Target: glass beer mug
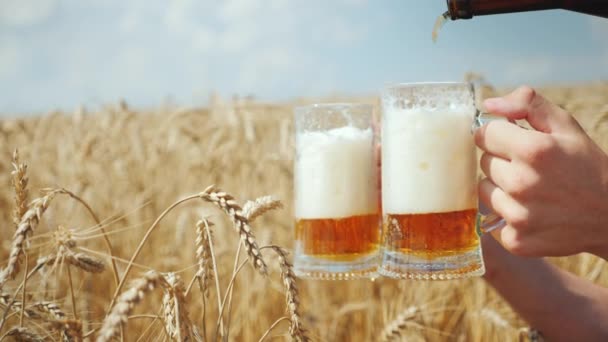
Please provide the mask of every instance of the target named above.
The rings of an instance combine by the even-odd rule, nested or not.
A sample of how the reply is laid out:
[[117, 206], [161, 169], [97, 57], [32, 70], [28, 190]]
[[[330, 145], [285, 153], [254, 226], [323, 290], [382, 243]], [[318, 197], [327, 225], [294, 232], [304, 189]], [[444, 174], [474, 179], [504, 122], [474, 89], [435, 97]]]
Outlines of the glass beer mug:
[[350, 279], [375, 276], [378, 264], [381, 223], [379, 204], [378, 153], [372, 106], [363, 104], [316, 104], [295, 108], [296, 152], [294, 165], [295, 243], [294, 272], [299, 277], [322, 279]]
[[479, 126], [481, 119], [476, 109], [472, 85], [467, 83], [421, 83], [417, 84], [401, 84], [385, 88], [382, 94], [382, 193], [383, 225], [380, 274], [388, 277], [412, 279], [452, 279], [483, 275], [485, 271], [481, 252], [480, 233], [500, 226], [501, 220], [494, 215], [486, 216], [479, 214], [477, 192], [477, 155], [471, 125]]

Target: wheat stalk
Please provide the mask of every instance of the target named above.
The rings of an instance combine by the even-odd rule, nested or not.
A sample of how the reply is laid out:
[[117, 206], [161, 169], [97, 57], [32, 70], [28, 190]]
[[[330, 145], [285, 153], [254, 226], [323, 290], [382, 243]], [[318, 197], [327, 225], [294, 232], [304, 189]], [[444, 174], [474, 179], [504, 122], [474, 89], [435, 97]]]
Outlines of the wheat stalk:
[[488, 308], [484, 308], [479, 311], [479, 316], [486, 319], [494, 325], [503, 328], [512, 328], [511, 324], [495, 310]]
[[179, 276], [174, 273], [170, 273], [165, 276], [166, 284], [162, 302], [163, 302], [165, 329], [170, 338], [180, 341], [189, 341], [193, 340], [193, 326], [188, 313], [184, 294], [185, 292], [185, 288]]
[[283, 283], [286, 290], [286, 301], [287, 307], [290, 317], [290, 323], [291, 323], [289, 331], [293, 340], [298, 341], [308, 341], [311, 340], [307, 337], [306, 332], [301, 325], [301, 318], [298, 311], [299, 307], [299, 293], [296, 282], [296, 278], [292, 266], [287, 259], [287, 251], [278, 246], [269, 246], [275, 251], [279, 257], [279, 261]]
[[277, 209], [283, 208], [283, 205], [281, 201], [275, 199], [271, 196], [264, 196], [260, 197], [253, 201], [247, 201], [244, 205], [242, 210], [243, 214], [249, 221], [250, 224], [256, 219], [269, 211]]
[[236, 230], [240, 235], [242, 243], [246, 250], [250, 260], [255, 268], [263, 275], [267, 275], [267, 267], [260, 252], [254, 235], [249, 224], [248, 218], [244, 216], [241, 208], [234, 199], [234, 197], [212, 186], [199, 194], [199, 197], [206, 201], [213, 203], [225, 212], [231, 219]]
[[27, 187], [28, 183], [27, 170], [27, 164], [23, 163], [20, 163], [18, 150], [15, 150], [13, 154], [13, 161], [12, 159], [13, 171], [11, 172], [12, 178], [12, 182], [14, 189], [14, 199], [15, 205], [13, 211], [13, 221], [16, 228], [18, 227], [24, 214], [26, 213], [28, 207], [27, 203], [28, 191]]
[[381, 337], [381, 341], [392, 341], [400, 337], [403, 330], [407, 327], [411, 320], [419, 311], [417, 307], [411, 306], [398, 315], [393, 321], [386, 325], [382, 332]]
[[9, 261], [7, 266], [0, 274], [0, 291], [8, 279], [14, 279], [15, 276], [19, 271], [20, 256], [24, 253], [24, 244], [28, 236], [33, 233], [33, 231], [40, 221], [42, 215], [46, 210], [57, 193], [56, 191], [50, 191], [44, 196], [34, 200], [29, 206], [29, 208], [23, 216], [13, 237], [11, 248], [9, 256]]
[[104, 241], [109, 254], [110, 261], [112, 268], [115, 283], [118, 287], [119, 283], [119, 276], [117, 267], [114, 258], [114, 254], [112, 245], [108, 237], [108, 235], [104, 227], [98, 217], [95, 213], [90, 205], [83, 199], [74, 193], [64, 188], [57, 189], [47, 189], [47, 191], [54, 191], [58, 193], [66, 195], [73, 199], [82, 205], [93, 219], [101, 231], [103, 235]]
[[164, 283], [165, 279], [160, 274], [155, 271], [149, 271], [144, 276], [133, 281], [131, 288], [121, 294], [118, 298], [109, 315], [104, 320], [96, 342], [105, 342], [109, 341], [118, 334], [122, 325], [127, 323], [129, 315], [135, 306], [142, 301], [145, 295]]

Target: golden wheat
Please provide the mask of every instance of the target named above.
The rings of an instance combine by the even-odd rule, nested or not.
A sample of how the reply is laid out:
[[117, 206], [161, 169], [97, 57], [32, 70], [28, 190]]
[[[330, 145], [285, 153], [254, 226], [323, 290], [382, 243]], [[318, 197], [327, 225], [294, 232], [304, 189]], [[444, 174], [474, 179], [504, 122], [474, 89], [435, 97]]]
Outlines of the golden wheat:
[[286, 301], [287, 307], [290, 317], [290, 323], [291, 323], [289, 331], [292, 337], [296, 341], [301, 341], [305, 342], [310, 340], [305, 331], [302, 327], [301, 318], [299, 311], [300, 300], [299, 299], [299, 293], [296, 282], [296, 278], [292, 266], [287, 259], [287, 251], [280, 247], [276, 246], [271, 246], [272, 250], [279, 256], [279, 263], [281, 270], [281, 275], [286, 292]]
[[97, 338], [97, 342], [102, 342], [109, 341], [119, 333], [122, 325], [126, 324], [128, 320], [128, 316], [136, 305], [142, 301], [147, 293], [160, 286], [165, 280], [163, 276], [154, 271], [149, 271], [141, 278], [134, 280], [130, 288], [120, 295], [111, 311], [104, 321]]
[[35, 200], [29, 205], [29, 209], [23, 216], [13, 236], [8, 265], [0, 274], [0, 291], [8, 279], [14, 279], [15, 276], [19, 271], [20, 256], [24, 253], [24, 244], [28, 236], [33, 233], [33, 231], [39, 222], [42, 215], [48, 207], [50, 203], [57, 193], [58, 192], [52, 191], [42, 197]]
[[64, 261], [71, 265], [76, 267], [86, 272], [93, 273], [102, 273], [105, 269], [105, 263], [101, 260], [85, 253], [81, 252], [76, 253], [69, 249], [64, 250], [56, 255], [55, 254], [49, 255], [38, 260], [38, 265], [50, 265], [54, 264], [59, 261]]
[[205, 227], [210, 227], [215, 225], [204, 218], [197, 222], [196, 227], [196, 237], [195, 241], [196, 247], [196, 257], [198, 268], [196, 275], [200, 285], [200, 290], [206, 298], [208, 295], [208, 286], [213, 277], [213, 268], [210, 244], [212, 243], [208, 237], [212, 234], [206, 234]]
[[[520, 328], [526, 325], [481, 278], [448, 282], [406, 282], [382, 279], [341, 282], [297, 281], [297, 299], [288, 272], [281, 269], [281, 284], [259, 274], [267, 266], [258, 251], [268, 251], [267, 245], [293, 246], [293, 106], [309, 103], [304, 99], [284, 104], [261, 103], [246, 99], [223, 100], [213, 97], [208, 108], [186, 109], [168, 105], [149, 111], [136, 112], [125, 103], [105, 106], [94, 112], [81, 108], [72, 113], [54, 112], [44, 116], [0, 120], [0, 182], [8, 186], [0, 190], [0, 236], [13, 236], [17, 212], [23, 213], [13, 239], [0, 240], [1, 262], [0, 337], [11, 331], [9, 339], [30, 332], [47, 340], [67, 339], [65, 326], [57, 322], [72, 321], [82, 323], [81, 334], [84, 339], [119, 337], [121, 325], [125, 327], [125, 341], [148, 340], [166, 335], [161, 304], [156, 298], [169, 291], [165, 276], [172, 272], [184, 279], [199, 281], [202, 297], [184, 293], [184, 307], [192, 324], [192, 340], [217, 336], [221, 339], [246, 341], [292, 335], [294, 320], [315, 341], [369, 341], [383, 338], [383, 334], [398, 340], [444, 340], [467, 341], [517, 340], [521, 333], [525, 340], [535, 339], [534, 330]], [[603, 149], [608, 150], [608, 127], [606, 123], [608, 82], [576, 86], [539, 89], [544, 95], [572, 113]], [[165, 208], [203, 184], [219, 184], [237, 198], [252, 199], [264, 192], [285, 200], [285, 211], [278, 213], [252, 210], [255, 206], [266, 207], [275, 201], [268, 196], [245, 202], [241, 210], [232, 196], [212, 188], [180, 206], [177, 218]], [[603, 285], [608, 285], [605, 261], [586, 254], [578, 257], [551, 259], [558, 265]], [[53, 199], [53, 210], [44, 213], [48, 206], [35, 199], [24, 213], [25, 198], [40, 186], [67, 184], [74, 192], [57, 191], [83, 204]], [[113, 273], [71, 272], [79, 267], [59, 256], [70, 252], [113, 263]], [[149, 295], [148, 283], [139, 291], [116, 289], [135, 278], [128, 272], [133, 268], [140, 270], [155, 269], [163, 272], [153, 286], [163, 290]], [[36, 264], [36, 260], [44, 256], [56, 256], [51, 264], [68, 263], [51, 278], [46, 263]], [[196, 205], [196, 198], [210, 202], [226, 213], [231, 222], [215, 215], [213, 208]], [[504, 93], [481, 81], [478, 88], [481, 97]], [[377, 97], [321, 99], [377, 104]], [[196, 224], [201, 217], [214, 223], [212, 240], [207, 226]], [[248, 260], [235, 259], [237, 244], [248, 253]], [[179, 234], [186, 236], [196, 225], [195, 242], [186, 243]], [[71, 303], [74, 313], [64, 313], [59, 306]], [[418, 308], [415, 316], [403, 315], [410, 306]], [[157, 219], [149, 233], [142, 239], [143, 230]], [[289, 320], [289, 333], [278, 330]], [[298, 318], [291, 317], [295, 302]], [[79, 227], [63, 231], [59, 226]]]
[[412, 306], [406, 309], [397, 316], [393, 321], [388, 323], [383, 330], [381, 334], [381, 341], [392, 341], [398, 338], [400, 338], [403, 332], [408, 326], [411, 320], [418, 312], [418, 307]]
[[210, 187], [199, 195], [204, 200], [215, 204], [227, 214], [231, 219], [235, 228], [240, 235], [243, 244], [252, 262], [254, 268], [258, 269], [262, 275], [267, 275], [267, 266], [260, 252], [254, 235], [249, 224], [248, 218], [244, 216], [241, 208], [231, 195], [213, 187]]
[[243, 207], [242, 211], [244, 215], [248, 220], [250, 224], [257, 218], [272, 210], [283, 208], [283, 205], [281, 201], [273, 198], [272, 196], [264, 196], [258, 198], [253, 201], [247, 201]]
[[[166, 331], [169, 337], [177, 341], [184, 341], [201, 340], [195, 326], [191, 322], [186, 304], [185, 295], [185, 288], [179, 276], [174, 273], [170, 273], [165, 276], [166, 284], [162, 301], [164, 310], [164, 319]], [[197, 335], [197, 338], [192, 337]]]
[[27, 170], [27, 164], [20, 162], [18, 150], [14, 150], [12, 162], [13, 170], [11, 173], [12, 177], [12, 182], [14, 189], [14, 198], [13, 221], [16, 228], [19, 226], [23, 216], [27, 210], [27, 205], [28, 191], [27, 187], [28, 183]]
[[68, 342], [79, 342], [83, 341], [82, 321], [70, 319], [59, 319], [57, 320], [49, 320], [49, 324], [51, 329], [61, 332], [61, 336], [63, 341]]
[[22, 327], [14, 327], [9, 330], [4, 336], [12, 337], [16, 342], [43, 342], [44, 340], [40, 335], [28, 328]]

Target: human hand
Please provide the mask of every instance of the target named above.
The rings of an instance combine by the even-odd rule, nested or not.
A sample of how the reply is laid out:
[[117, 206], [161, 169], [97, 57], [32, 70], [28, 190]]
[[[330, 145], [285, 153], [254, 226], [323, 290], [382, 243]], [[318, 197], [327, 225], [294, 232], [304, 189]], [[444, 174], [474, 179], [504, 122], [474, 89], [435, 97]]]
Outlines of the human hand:
[[481, 201], [506, 220], [506, 226], [494, 234], [505, 248], [514, 254], [522, 256], [562, 256], [585, 252], [589, 252], [608, 259], [608, 155], [599, 148], [583, 130], [573, 117], [561, 108], [549, 102], [529, 87], [521, 87], [503, 98], [487, 99], [483, 104], [488, 112], [514, 120], [526, 119], [534, 130], [527, 130], [507, 121], [493, 121], [481, 127], [475, 134], [476, 143], [484, 152], [479, 163], [487, 177], [479, 183], [479, 193]]

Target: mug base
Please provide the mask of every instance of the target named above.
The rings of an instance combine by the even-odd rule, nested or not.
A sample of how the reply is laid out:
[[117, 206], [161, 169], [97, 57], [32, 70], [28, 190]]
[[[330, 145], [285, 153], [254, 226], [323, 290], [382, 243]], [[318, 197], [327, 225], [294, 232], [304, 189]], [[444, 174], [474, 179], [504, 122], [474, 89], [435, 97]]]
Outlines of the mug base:
[[458, 279], [481, 276], [485, 273], [485, 267], [482, 260], [481, 249], [477, 249], [462, 254], [435, 258], [430, 260], [398, 252], [387, 250], [382, 251], [382, 261], [377, 273], [383, 276], [396, 279], [435, 280], [445, 280]]
[[346, 280], [366, 278], [377, 278], [379, 273], [377, 273], [379, 253], [373, 253], [361, 257], [357, 259], [346, 262], [341, 262], [329, 260], [308, 255], [296, 255], [294, 262], [294, 274], [299, 278], [323, 280]]

